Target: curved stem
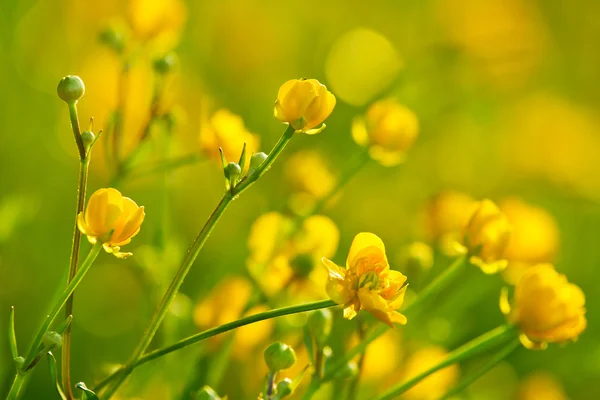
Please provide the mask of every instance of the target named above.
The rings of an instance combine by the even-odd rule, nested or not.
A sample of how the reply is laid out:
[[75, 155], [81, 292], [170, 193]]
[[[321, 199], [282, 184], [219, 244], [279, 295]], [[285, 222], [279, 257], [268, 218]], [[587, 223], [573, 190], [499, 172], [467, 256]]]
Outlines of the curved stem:
[[18, 399], [21, 394], [22, 389], [25, 384], [26, 378], [27, 377], [25, 374], [17, 373], [10, 388], [9, 392], [6, 398], [6, 400], [14, 400]]
[[488, 372], [511, 354], [518, 348], [521, 346], [520, 340], [516, 339], [505, 346], [505, 348], [499, 352], [482, 367], [477, 371], [464, 379], [457, 385], [446, 393], [440, 400], [447, 400], [455, 396]]
[[[77, 272], [80, 251], [81, 233], [77, 226], [77, 217], [84, 209], [86, 195], [89, 165], [89, 159], [86, 157], [80, 161], [77, 200], [72, 246], [71, 253], [68, 280], [69, 284]], [[70, 371], [71, 357], [71, 326], [69, 326], [63, 334], [62, 359], [61, 365], [63, 390], [68, 399], [73, 399]], [[67, 300], [65, 307], [65, 318], [73, 314], [73, 294]]]
[[486, 351], [516, 337], [517, 333], [514, 326], [510, 325], [503, 325], [476, 338], [452, 352], [442, 361], [436, 365], [400, 384], [392, 388], [385, 393], [372, 399], [375, 400], [390, 400], [396, 398], [404, 393], [421, 381], [439, 370], [467, 359]]
[[94, 245], [78, 270], [76, 274], [56, 301], [53, 307], [47, 316], [44, 322], [32, 344], [28, 354], [23, 365], [24, 370], [30, 369], [31, 363], [37, 356], [36, 351], [42, 342], [43, 337], [46, 332], [66, 302], [69, 297], [80, 283], [85, 275], [89, 270], [94, 261], [97, 257], [102, 248], [102, 244], [99, 242]]
[[264, 174], [283, 150], [294, 134], [294, 128], [288, 127], [267, 158], [254, 172], [230, 191], [227, 191], [190, 247], [188, 252], [153, 316], [151, 321], [134, 352], [124, 366], [117, 371], [113, 385], [107, 388], [104, 396], [107, 400], [113, 395], [131, 372], [148, 347], [167, 313], [169, 307], [194, 262], [209, 236], [231, 201], [248, 188]]
[[[403, 309], [404, 313], [409, 314], [422, 305], [434, 297], [451, 283], [467, 264], [467, 256], [461, 256], [455, 260], [452, 264], [433, 281], [420, 292], [415, 300]], [[357, 345], [351, 349], [328, 369], [322, 380], [327, 381], [334, 377], [336, 372], [357, 355], [363, 353], [369, 344], [386, 332], [390, 328], [386, 325], [382, 324], [373, 330]]]

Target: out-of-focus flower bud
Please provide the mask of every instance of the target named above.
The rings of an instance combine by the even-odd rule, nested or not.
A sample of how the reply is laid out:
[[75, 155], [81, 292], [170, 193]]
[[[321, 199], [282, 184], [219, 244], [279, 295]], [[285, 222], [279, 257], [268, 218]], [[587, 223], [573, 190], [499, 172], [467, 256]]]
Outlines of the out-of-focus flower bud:
[[290, 368], [296, 363], [296, 355], [294, 349], [286, 344], [278, 341], [268, 346], [264, 353], [264, 358], [266, 363], [270, 370], [270, 371], [274, 372]]
[[85, 87], [84, 83], [80, 77], [72, 75], [69, 75], [62, 78], [59, 82], [57, 89], [57, 93], [60, 98], [64, 101], [68, 103], [76, 102], [84, 95], [85, 91]]
[[49, 350], [53, 350], [61, 347], [63, 342], [62, 335], [61, 335], [57, 332], [53, 331], [49, 331], [44, 334], [44, 335], [42, 339], [42, 343], [44, 344], [45, 348]]
[[122, 53], [125, 47], [125, 37], [121, 31], [113, 27], [108, 27], [100, 32], [98, 37], [101, 43], [102, 43], [119, 54]]
[[333, 319], [331, 311], [327, 309], [319, 309], [321, 310], [316, 310], [310, 313], [307, 322], [308, 328], [320, 347], [322, 347], [328, 338], [331, 333], [332, 327], [332, 321]]
[[354, 361], [349, 361], [351, 362], [347, 362], [343, 367], [342, 366], [336, 374], [336, 378], [343, 379], [350, 379], [355, 378], [358, 374], [358, 366], [356, 362]]
[[434, 262], [432, 247], [427, 244], [422, 242], [413, 242], [405, 247], [402, 252], [400, 257], [401, 265], [404, 271], [413, 269], [418, 270], [430, 270]]
[[170, 52], [161, 57], [154, 59], [153, 66], [155, 71], [160, 74], [165, 75], [173, 71], [173, 69], [177, 66], [178, 62], [178, 58], [176, 54], [172, 52]]
[[315, 128], [319, 125], [330, 115], [334, 108], [336, 103], [335, 96], [327, 90], [326, 86], [322, 84], [316, 79], [292, 79], [283, 84], [279, 90], [274, 110], [275, 117], [282, 122], [290, 124], [296, 131], [300, 131], [309, 134], [316, 134], [322, 131], [325, 127]]
[[277, 383], [276, 389], [276, 393], [277, 393], [279, 397], [285, 397], [290, 396], [294, 391], [293, 382], [290, 378], [286, 378], [281, 381]]

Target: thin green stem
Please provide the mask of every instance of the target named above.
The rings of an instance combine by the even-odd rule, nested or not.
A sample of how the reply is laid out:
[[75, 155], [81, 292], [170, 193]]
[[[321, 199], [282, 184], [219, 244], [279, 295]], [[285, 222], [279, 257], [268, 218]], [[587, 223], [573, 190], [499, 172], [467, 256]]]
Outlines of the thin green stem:
[[[413, 312], [426, 302], [430, 300], [450, 284], [459, 275], [466, 263], [467, 257], [461, 256], [455, 260], [452, 264], [433, 281], [420, 292], [415, 300], [403, 309], [404, 313], [409, 314]], [[373, 330], [357, 345], [344, 354], [341, 358], [330, 367], [323, 378], [324, 382], [334, 377], [336, 372], [343, 367], [355, 356], [364, 352], [369, 344], [386, 332], [389, 327], [382, 324]]]
[[514, 339], [517, 335], [515, 327], [511, 325], [503, 325], [484, 334], [474, 339], [450, 353], [444, 360], [434, 366], [402, 383], [392, 388], [385, 393], [372, 399], [375, 400], [390, 400], [396, 398], [404, 393], [421, 381], [436, 372], [451, 365], [455, 364], [491, 349], [511, 339]]
[[27, 375], [19, 373], [17, 373], [10, 388], [9, 392], [6, 398], [6, 400], [14, 400], [18, 399], [21, 394], [21, 391], [24, 386], [26, 381]]
[[136, 168], [135, 172], [125, 174], [125, 177], [132, 179], [136, 179], [147, 176], [171, 171], [184, 166], [197, 163], [204, 158], [198, 154], [190, 154], [181, 157], [170, 159], [165, 159], [149, 165], [144, 165]]
[[107, 388], [104, 396], [107, 400], [113, 395], [131, 372], [148, 347], [167, 313], [169, 307], [194, 262], [209, 236], [231, 201], [257, 181], [270, 167], [294, 135], [294, 130], [289, 125], [267, 158], [251, 175], [247, 177], [235, 187], [225, 193], [222, 199], [194, 241], [163, 298], [142, 338], [134, 352], [124, 366], [117, 372], [113, 385]]
[[[77, 200], [72, 244], [68, 280], [69, 284], [76, 274], [79, 261], [81, 234], [77, 225], [77, 216], [84, 210], [87, 186], [89, 167], [89, 157], [80, 160]], [[61, 370], [63, 389], [68, 399], [73, 399], [70, 368], [71, 362], [71, 327], [69, 326], [64, 333], [63, 338]], [[73, 305], [74, 299], [72, 294], [67, 300], [65, 307], [65, 318], [73, 314]]]
[[447, 400], [455, 396], [488, 372], [511, 354], [521, 346], [520, 339], [516, 339], [506, 345], [504, 349], [500, 351], [482, 367], [474, 373], [468, 376], [457, 385], [446, 393], [440, 400]]
[[76, 274], [56, 301], [51, 310], [48, 314], [44, 322], [32, 344], [29, 352], [22, 367], [26, 370], [29, 369], [31, 363], [37, 356], [36, 350], [41, 344], [44, 335], [66, 302], [69, 297], [80, 283], [90, 268], [100, 252], [102, 248], [102, 243], [98, 242], [92, 248], [78, 270]]
[[68, 102], [70, 121], [76, 144], [78, 149], [79, 155], [80, 160], [84, 160], [86, 157], [86, 152], [82, 137], [81, 136], [81, 131], [79, 123], [77, 107], [76, 104], [78, 102], [74, 101], [72, 102]]

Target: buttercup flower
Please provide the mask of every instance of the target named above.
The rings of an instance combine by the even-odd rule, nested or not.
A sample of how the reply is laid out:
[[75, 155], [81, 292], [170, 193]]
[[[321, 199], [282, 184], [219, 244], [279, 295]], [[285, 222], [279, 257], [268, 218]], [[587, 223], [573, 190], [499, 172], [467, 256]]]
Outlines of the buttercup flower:
[[336, 225], [328, 217], [317, 215], [311, 216], [304, 220], [301, 226], [295, 233], [292, 220], [288, 217], [276, 212], [270, 212], [259, 217], [252, 226], [248, 242], [250, 254], [247, 264], [248, 269], [258, 280], [264, 292], [271, 296], [280, 293], [284, 286], [298, 297], [301, 293], [305, 298], [320, 297], [325, 294], [325, 287], [326, 273], [324, 269], [315, 267], [323, 256], [332, 257], [337, 250], [339, 239], [339, 231]]
[[132, 0], [129, 4], [128, 16], [129, 22], [134, 34], [143, 41], [152, 40], [154, 45], [165, 50], [171, 50], [177, 43], [187, 17], [187, 11], [184, 3], [180, 0]]
[[316, 200], [326, 196], [332, 190], [336, 183], [336, 179], [325, 160], [319, 153], [312, 151], [301, 151], [296, 153], [287, 161], [284, 172], [286, 177], [286, 181], [290, 183], [293, 191], [290, 201], [290, 207], [296, 212], [301, 212], [310, 208]]
[[102, 243], [105, 250], [119, 258], [124, 258], [133, 254], [119, 252], [121, 246], [128, 244], [139, 231], [145, 216], [144, 207], [138, 207], [134, 201], [127, 197], [123, 197], [118, 190], [111, 188], [106, 189], [100, 189], [93, 193], [88, 202], [86, 210], [78, 215], [78, 227], [82, 234], [86, 235], [90, 243], [95, 244], [98, 240]]
[[418, 120], [414, 113], [409, 109], [393, 100], [382, 100], [372, 104], [367, 111], [365, 116], [355, 118], [352, 127], [352, 135], [357, 144], [369, 147], [370, 156], [384, 166], [393, 166], [401, 163], [405, 160], [406, 154], [418, 136]]
[[478, 203], [470, 219], [464, 228], [460, 240], [456, 243], [458, 251], [469, 254], [471, 262], [481, 268], [483, 272], [490, 274], [495, 273], [505, 268], [507, 264], [504, 253], [510, 238], [511, 227], [506, 217], [492, 201], [486, 199]]
[[303, 132], [309, 134], [316, 134], [320, 132], [325, 128], [324, 123], [321, 127], [317, 128], [332, 112], [336, 103], [336, 97], [323, 85], [316, 79], [293, 79], [286, 82], [280, 87], [274, 109], [274, 116], [282, 122], [288, 123], [298, 132]]
[[509, 302], [506, 289], [503, 291], [500, 302], [500, 308], [510, 322], [518, 326], [521, 332], [521, 341], [527, 348], [545, 348], [548, 343], [560, 343], [575, 340], [585, 330], [587, 323], [585, 316], [585, 296], [581, 289], [577, 286], [568, 282], [565, 276], [556, 272], [552, 264], [539, 264], [527, 270], [516, 285], [512, 308]]
[[[404, 394], [404, 398], [411, 400], [435, 400], [440, 398], [457, 382], [460, 373], [458, 365], [452, 365], [427, 377], [413, 387]], [[445, 359], [449, 353], [444, 348], [437, 346], [429, 346], [419, 350], [409, 357], [405, 365], [404, 379], [408, 379], [434, 366]]]
[[535, 372], [529, 376], [519, 384], [517, 400], [569, 400], [560, 382], [555, 377], [548, 373], [542, 372]]
[[499, 204], [500, 208], [506, 216], [512, 227], [511, 237], [504, 254], [509, 266], [503, 272], [503, 276], [508, 283], [515, 284], [525, 271], [532, 265], [554, 261], [559, 245], [559, 231], [555, 220], [548, 212], [541, 208], [530, 205], [517, 198], [507, 198]]
[[344, 306], [344, 318], [353, 319], [361, 309], [368, 311], [383, 322], [393, 327], [393, 323], [406, 324], [407, 318], [396, 310], [402, 306], [406, 289], [406, 276], [396, 270], [391, 270], [386, 256], [384, 244], [379, 237], [371, 233], [359, 233], [354, 239], [349, 252], [345, 270], [323, 256], [322, 261], [329, 274], [327, 291], [332, 300]]
[[221, 147], [225, 156], [228, 161], [237, 162], [239, 159], [245, 142], [247, 146], [246, 157], [246, 166], [249, 166], [249, 159], [254, 151], [257, 151], [259, 146], [259, 138], [247, 130], [241, 117], [230, 112], [224, 109], [220, 109], [214, 113], [208, 121], [202, 123], [201, 132], [199, 138], [200, 145], [202, 150], [207, 156], [221, 164], [219, 149]]

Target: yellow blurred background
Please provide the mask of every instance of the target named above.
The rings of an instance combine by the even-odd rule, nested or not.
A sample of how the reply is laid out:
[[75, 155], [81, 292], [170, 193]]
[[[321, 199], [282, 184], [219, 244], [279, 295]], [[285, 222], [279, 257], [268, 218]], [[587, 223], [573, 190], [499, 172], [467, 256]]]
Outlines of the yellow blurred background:
[[[413, 110], [419, 120], [420, 134], [402, 166], [386, 167], [370, 161], [323, 212], [339, 229], [339, 251], [329, 256], [341, 263], [356, 232], [374, 232], [385, 241], [392, 266], [404, 266], [406, 246], [418, 240], [434, 245], [440, 223], [427, 205], [440, 193], [496, 200], [523, 234], [513, 249], [526, 262], [551, 261], [586, 293], [589, 327], [577, 343], [538, 352], [519, 351], [462, 394], [463, 399], [599, 399], [600, 393], [594, 379], [600, 375], [600, 327], [595, 317], [600, 279], [600, 167], [597, 160], [600, 149], [600, 56], [599, 3], [593, 1], [489, 0], [254, 1], [112, 0], [92, 3], [79, 0], [3, 0], [0, 9], [0, 247], [0, 393], [5, 393], [13, 373], [5, 330], [10, 305], [16, 308], [17, 341], [25, 349], [57, 289], [65, 283], [73, 227], [78, 163], [66, 106], [56, 95], [56, 86], [62, 75], [80, 75], [87, 88], [78, 108], [84, 130], [93, 116], [95, 131], [109, 127], [115, 110], [124, 98], [123, 155], [134, 149], [149, 115], [155, 81], [152, 61], [172, 50], [178, 56], [175, 71], [167, 75], [158, 108], [168, 117], [169, 129], [156, 129], [139, 163], [193, 156], [195, 161], [170, 172], [123, 179], [116, 188], [146, 207], [145, 227], [129, 248], [135, 255], [124, 262], [102, 254], [76, 293], [73, 329], [73, 381], [95, 382], [131, 353], [187, 248], [222, 195], [223, 180], [210, 127], [219, 130], [214, 113], [223, 109], [241, 117], [253, 150], [268, 152], [284, 129], [271, 115], [279, 86], [289, 78], [316, 77], [336, 95], [338, 103], [323, 132], [316, 136], [298, 135], [264, 178], [230, 207], [199, 256], [155, 342], [165, 344], [198, 331], [201, 326], [234, 319], [198, 313], [198, 306], [211, 297], [208, 309], [241, 309], [246, 283], [224, 290], [229, 296], [213, 299], [216, 285], [243, 275], [253, 246], [248, 242], [254, 221], [267, 212], [299, 210], [307, 194], [319, 197], [335, 180], [348, 161], [362, 150], [351, 139], [351, 122], [375, 100], [391, 97]], [[443, 296], [443, 303], [402, 330], [383, 337], [370, 348], [357, 398], [365, 398], [416, 369], [419, 356], [429, 360], [504, 322], [497, 303], [504, 280], [472, 271]], [[303, 322], [287, 321], [288, 327], [266, 326], [237, 334], [231, 362], [219, 378], [210, 374], [224, 340], [210, 341], [141, 368], [128, 389], [144, 399], [184, 398], [207, 382], [231, 399], [256, 398], [266, 369], [256, 372], [268, 340], [289, 340], [303, 359], [301, 340], [289, 332]], [[111, 170], [101, 138], [92, 160], [89, 192], [111, 184]], [[44, 362], [35, 372], [24, 399], [56, 398], [56, 393]], [[353, 323], [337, 318], [332, 347], [339, 352], [352, 340]], [[415, 290], [450, 261], [436, 246], [433, 269], [415, 273]], [[129, 45], [121, 57], [106, 38], [110, 32], [120, 34]], [[440, 379], [451, 379], [478, 366], [474, 361]], [[406, 398], [435, 399], [413, 391]], [[230, 159], [241, 151], [240, 140], [228, 155]], [[286, 304], [302, 303], [301, 296], [292, 295]], [[460, 207], [452, 204], [445, 216]], [[149, 384], [141, 378], [153, 374]]]

